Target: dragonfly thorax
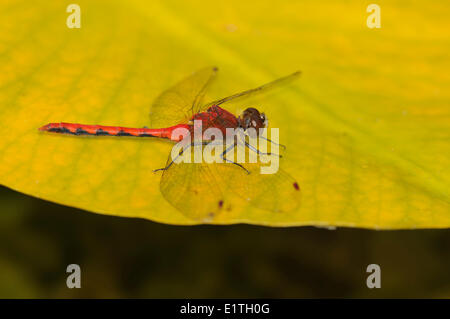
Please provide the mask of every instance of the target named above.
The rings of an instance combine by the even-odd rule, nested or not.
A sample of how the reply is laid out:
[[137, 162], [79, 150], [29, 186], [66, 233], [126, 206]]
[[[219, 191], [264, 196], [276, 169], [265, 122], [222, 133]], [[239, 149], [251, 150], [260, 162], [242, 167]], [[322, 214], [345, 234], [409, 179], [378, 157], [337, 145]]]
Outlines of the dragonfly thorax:
[[266, 117], [264, 113], [260, 113], [257, 109], [253, 108], [247, 108], [238, 118], [239, 127], [240, 127], [245, 131], [249, 129], [249, 128], [253, 128], [256, 132], [257, 136], [259, 133], [259, 129], [261, 128], [265, 128], [267, 125], [267, 121]]

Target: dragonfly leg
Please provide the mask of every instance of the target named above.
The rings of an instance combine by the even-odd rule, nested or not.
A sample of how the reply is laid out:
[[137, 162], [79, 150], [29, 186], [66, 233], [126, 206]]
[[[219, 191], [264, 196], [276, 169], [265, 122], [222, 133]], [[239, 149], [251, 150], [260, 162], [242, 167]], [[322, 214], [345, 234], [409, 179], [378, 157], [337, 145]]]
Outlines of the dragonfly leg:
[[255, 152], [259, 155], [270, 155], [279, 156], [281, 159], [282, 155], [269, 152], [267, 153], [261, 152], [256, 148], [252, 146], [252, 145], [245, 141], [245, 143], [244, 141], [246, 147], [247, 147], [251, 150]]
[[234, 164], [240, 167], [246, 171], [248, 175], [249, 173], [250, 175], [250, 171], [248, 171], [244, 166], [240, 164], [230, 160], [225, 157], [226, 153], [228, 152], [236, 146], [236, 144], [232, 144], [232, 145], [225, 149], [225, 151], [221, 154], [221, 158], [227, 162]]
[[165, 171], [165, 170], [169, 169], [176, 159], [183, 154], [183, 152], [193, 146], [204, 145], [206, 145], [210, 143], [210, 141], [202, 141], [201, 143], [197, 143], [193, 142], [190, 144], [189, 145], [186, 149], [182, 149], [180, 153], [165, 167], [153, 170], [153, 172], [161, 171]]
[[178, 156], [174, 159], [165, 167], [153, 170], [153, 172], [164, 171], [170, 168], [171, 166], [174, 162], [174, 160], [175, 160], [182, 154], [178, 154], [180, 155], [176, 155]]
[[264, 139], [275, 145], [281, 146], [283, 149], [286, 149], [286, 146], [282, 144], [276, 143], [269, 139], [262, 136], [259, 137], [263, 139]]

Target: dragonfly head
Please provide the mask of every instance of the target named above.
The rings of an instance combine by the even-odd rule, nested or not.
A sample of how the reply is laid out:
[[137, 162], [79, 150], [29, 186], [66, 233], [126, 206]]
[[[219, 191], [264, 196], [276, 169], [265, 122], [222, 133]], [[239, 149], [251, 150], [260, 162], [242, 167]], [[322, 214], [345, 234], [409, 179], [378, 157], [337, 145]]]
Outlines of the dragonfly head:
[[251, 128], [255, 129], [257, 136], [259, 133], [259, 129], [261, 128], [265, 128], [267, 125], [267, 121], [266, 117], [264, 113], [260, 113], [257, 109], [253, 108], [247, 108], [242, 114], [242, 115], [238, 117], [239, 126], [245, 130], [243, 131], [245, 131], [250, 128]]

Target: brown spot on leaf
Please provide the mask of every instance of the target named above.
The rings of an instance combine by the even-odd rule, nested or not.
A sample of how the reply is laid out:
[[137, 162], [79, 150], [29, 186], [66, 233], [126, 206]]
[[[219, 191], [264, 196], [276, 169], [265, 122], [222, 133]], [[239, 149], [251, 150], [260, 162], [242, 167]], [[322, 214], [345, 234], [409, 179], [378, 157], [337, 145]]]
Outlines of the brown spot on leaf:
[[294, 182], [293, 184], [294, 188], [298, 191], [300, 190], [300, 188], [297, 182]]

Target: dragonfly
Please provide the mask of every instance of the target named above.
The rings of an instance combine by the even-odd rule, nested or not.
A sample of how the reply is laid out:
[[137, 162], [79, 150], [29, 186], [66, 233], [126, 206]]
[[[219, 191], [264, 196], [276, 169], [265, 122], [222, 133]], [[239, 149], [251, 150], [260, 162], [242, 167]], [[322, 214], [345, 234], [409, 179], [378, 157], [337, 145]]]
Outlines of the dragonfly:
[[[236, 195], [242, 200], [257, 208], [276, 213], [291, 212], [300, 205], [300, 185], [290, 174], [279, 168], [275, 174], [260, 174], [261, 162], [251, 163], [239, 163], [226, 156], [231, 147], [226, 147], [221, 156], [225, 161], [221, 163], [175, 162], [170, 154], [165, 167], [153, 170], [157, 172], [162, 171], [160, 182], [160, 190], [165, 199], [174, 207], [190, 219], [202, 222], [211, 222], [225, 212], [232, 213], [234, 208], [228, 202], [228, 191]], [[240, 128], [245, 132], [255, 129], [256, 134], [267, 126], [267, 119], [265, 114], [252, 107], [246, 108], [241, 115], [237, 116], [220, 106], [228, 102], [268, 91], [299, 76], [299, 71], [252, 89], [247, 90], [207, 103], [202, 103], [207, 90], [217, 74], [218, 67], [207, 67], [192, 74], [160, 94], [153, 102], [150, 112], [150, 127], [134, 128], [117, 126], [91, 125], [61, 122], [47, 124], [39, 128], [40, 131], [81, 136], [87, 135], [102, 136], [151, 137], [168, 139], [174, 142], [181, 142], [187, 136], [173, 133], [179, 128], [191, 133], [195, 130], [194, 123], [201, 123], [203, 129], [216, 128], [225, 133], [226, 128]], [[241, 146], [262, 156], [282, 156], [268, 152], [262, 152], [245, 141], [236, 141], [231, 145], [236, 147]], [[202, 142], [202, 146], [215, 141], [208, 140]], [[277, 144], [265, 137], [269, 143]], [[285, 145], [276, 144], [284, 149]]]

